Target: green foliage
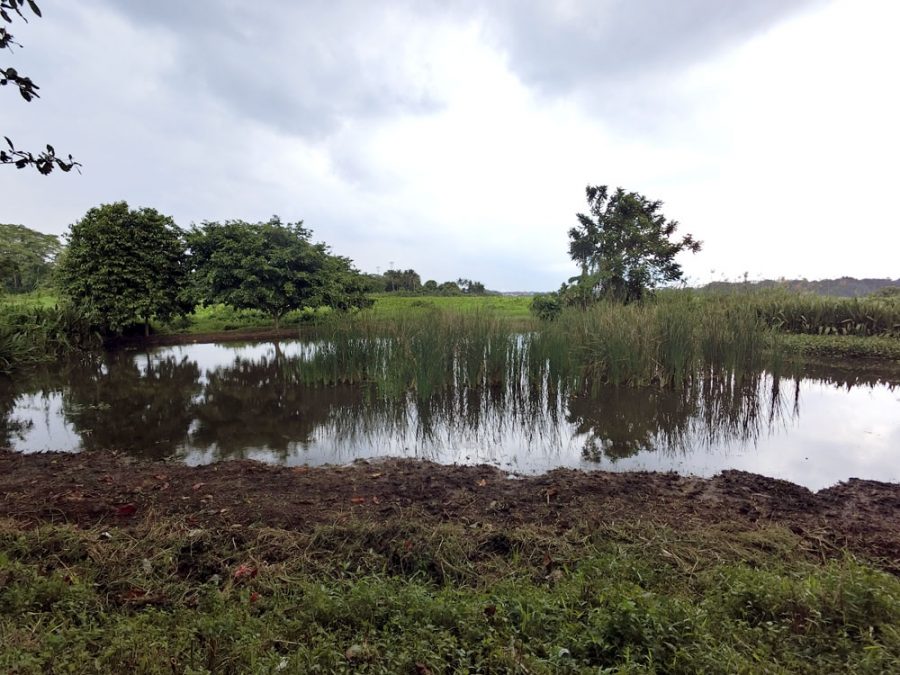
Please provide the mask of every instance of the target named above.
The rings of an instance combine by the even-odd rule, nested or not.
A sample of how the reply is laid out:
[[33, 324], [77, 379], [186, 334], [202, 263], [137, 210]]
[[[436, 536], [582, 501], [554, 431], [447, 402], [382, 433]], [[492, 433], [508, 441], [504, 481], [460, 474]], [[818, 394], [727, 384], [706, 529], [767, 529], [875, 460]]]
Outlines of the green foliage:
[[419, 274], [413, 269], [402, 270], [396, 269], [389, 269], [382, 275], [383, 277], [386, 292], [397, 292], [399, 291], [413, 293], [420, 291], [422, 286]]
[[24, 293], [34, 291], [48, 282], [56, 259], [62, 249], [59, 239], [54, 235], [43, 234], [20, 225], [0, 224], [0, 290], [10, 293]]
[[544, 321], [550, 321], [556, 319], [561, 313], [563, 308], [559, 294], [554, 293], [550, 294], [542, 294], [534, 296], [530, 305], [530, 310], [533, 315]]
[[456, 296], [464, 295], [469, 296], [478, 296], [487, 295], [488, 291], [482, 282], [464, 278], [460, 278], [455, 281], [447, 281], [439, 284], [436, 280], [428, 280], [423, 284], [418, 273], [414, 269], [402, 270], [389, 269], [382, 275], [367, 275], [371, 282], [371, 288], [373, 292], [386, 293], [393, 293], [403, 295]]
[[143, 322], [147, 333], [152, 317], [165, 321], [190, 312], [193, 306], [187, 294], [189, 272], [183, 235], [171, 219], [150, 208], [131, 210], [124, 201], [90, 209], [83, 218], [72, 226], [68, 239], [68, 246], [59, 263], [59, 286], [64, 297], [85, 310], [91, 318], [107, 332], [118, 333], [137, 323]]
[[730, 294], [711, 294], [711, 302], [724, 302], [723, 298], [732, 298], [727, 301], [752, 307], [760, 318], [774, 328], [786, 333], [825, 335], [888, 336], [900, 337], [900, 296], [890, 294], [864, 298], [846, 298], [816, 295], [809, 293], [793, 293], [782, 290], [756, 291], [751, 290], [742, 293]]
[[19, 305], [0, 305], [0, 373], [8, 373], [30, 365], [51, 361], [78, 351], [89, 351], [100, 346], [100, 336], [88, 317], [75, 308], [67, 306], [56, 306], [50, 307]]
[[[771, 525], [754, 532], [694, 528], [684, 532], [660, 526], [632, 524], [562, 533], [512, 525], [501, 532], [482, 524], [429, 524], [389, 517], [290, 531], [263, 527], [203, 529], [189, 523], [154, 519], [130, 529], [108, 526], [83, 530], [65, 525], [27, 527], [0, 521], [0, 671], [20, 673], [62, 672], [221, 673], [324, 672], [416, 673], [467, 672], [580, 673], [613, 672], [724, 673], [747, 672], [896, 672], [900, 666], [900, 581], [870, 564], [841, 553], [826, 562], [802, 553], [811, 543]], [[255, 571], [249, 578], [236, 575], [242, 565]]]
[[659, 285], [679, 281], [682, 277], [682, 267], [675, 261], [675, 256], [685, 250], [697, 252], [702, 244], [689, 234], [676, 242], [669, 240], [679, 226], [676, 221], [666, 219], [661, 212], [662, 202], [649, 200], [637, 192], [626, 192], [620, 187], [610, 197], [607, 186], [587, 186], [586, 193], [591, 215], [577, 214], [579, 224], [569, 231], [570, 242], [569, 255], [583, 268], [579, 284], [590, 289], [594, 295], [622, 302], [636, 301], [644, 297], [647, 291]]
[[209, 222], [192, 229], [188, 236], [197, 296], [206, 305], [222, 303], [238, 310], [260, 310], [272, 317], [277, 328], [286, 313], [307, 307], [330, 306], [342, 309], [367, 306], [367, 283], [352, 266], [350, 259], [332, 255], [324, 244], [311, 244], [311, 232], [298, 223], [284, 225], [276, 216], [267, 222], [252, 224], [241, 221]]

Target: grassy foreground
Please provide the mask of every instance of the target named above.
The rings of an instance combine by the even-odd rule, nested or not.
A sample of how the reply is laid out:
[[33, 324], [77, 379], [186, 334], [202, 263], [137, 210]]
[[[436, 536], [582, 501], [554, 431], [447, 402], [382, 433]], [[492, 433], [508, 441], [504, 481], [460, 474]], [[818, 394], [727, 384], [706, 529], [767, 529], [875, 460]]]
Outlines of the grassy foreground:
[[11, 519], [0, 522], [0, 670], [15, 673], [78, 672], [192, 673], [363, 672], [407, 673], [476, 672], [566, 673], [605, 672], [896, 672], [900, 667], [900, 580], [844, 553], [824, 560], [788, 530], [773, 526], [747, 532], [714, 527], [682, 533], [664, 526], [633, 523], [560, 535], [531, 525], [500, 531], [474, 524], [417, 525], [414, 519], [337, 523], [301, 532], [264, 527], [200, 528], [188, 521], [149, 516], [135, 526], [80, 529], [62, 524], [30, 528]]

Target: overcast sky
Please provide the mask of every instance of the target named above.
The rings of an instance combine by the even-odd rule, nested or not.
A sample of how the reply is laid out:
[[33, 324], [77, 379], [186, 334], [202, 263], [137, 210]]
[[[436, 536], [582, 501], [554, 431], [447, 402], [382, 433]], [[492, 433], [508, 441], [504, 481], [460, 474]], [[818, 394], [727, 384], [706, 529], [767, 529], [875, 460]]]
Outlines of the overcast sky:
[[0, 57], [40, 85], [41, 99], [26, 104], [11, 87], [0, 89], [0, 132], [28, 149], [49, 142], [83, 162], [83, 173], [50, 175], [0, 166], [0, 220], [61, 234], [91, 206], [118, 200], [156, 208], [184, 227], [206, 220], [299, 220], [365, 271], [413, 267], [426, 279], [475, 278], [498, 290], [548, 290], [576, 272], [566, 253], [568, 230], [583, 209], [586, 184], [621, 186], [665, 202], [664, 212], [705, 243], [702, 253], [681, 260], [693, 284], [724, 277], [900, 276], [900, 217], [895, 203], [900, 183], [899, 1], [893, 0], [672, 0], [445, 1], [139, 0], [40, 0], [44, 17], [12, 28], [23, 48]]

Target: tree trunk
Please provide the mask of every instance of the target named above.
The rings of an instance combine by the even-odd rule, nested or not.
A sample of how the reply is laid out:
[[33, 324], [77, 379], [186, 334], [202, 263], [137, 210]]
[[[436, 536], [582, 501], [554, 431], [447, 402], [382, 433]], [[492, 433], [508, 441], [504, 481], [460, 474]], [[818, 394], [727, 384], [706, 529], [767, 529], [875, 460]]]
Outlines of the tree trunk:
[[144, 335], [145, 337], [149, 337], [150, 333], [150, 319], [145, 317], [144, 324]]

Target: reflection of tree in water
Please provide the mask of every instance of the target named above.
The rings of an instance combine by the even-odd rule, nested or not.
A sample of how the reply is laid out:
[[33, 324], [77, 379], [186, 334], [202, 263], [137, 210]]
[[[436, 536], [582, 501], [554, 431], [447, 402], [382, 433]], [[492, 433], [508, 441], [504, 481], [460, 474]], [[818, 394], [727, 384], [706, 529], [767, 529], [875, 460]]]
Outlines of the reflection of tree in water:
[[0, 447], [10, 447], [13, 435], [21, 434], [23, 423], [17, 420], [12, 417], [18, 393], [15, 383], [8, 377], [0, 375]]
[[106, 354], [90, 364], [50, 368], [0, 382], [0, 445], [8, 445], [17, 431], [15, 405], [21, 395], [34, 394], [47, 400], [62, 393], [62, 412], [87, 449], [116, 449], [147, 457], [161, 457], [190, 450], [209, 451], [212, 460], [268, 453], [281, 460], [308, 447], [336, 452], [334, 462], [377, 447], [392, 452], [409, 446], [439, 452], [443, 449], [474, 448], [483, 455], [497, 448], [528, 452], [543, 449], [559, 452], [574, 434], [587, 460], [624, 458], [643, 451], [676, 452], [754, 441], [774, 425], [799, 414], [800, 377], [810, 377], [821, 383], [847, 388], [891, 382], [877, 373], [809, 368], [792, 373], [782, 381], [767, 374], [703, 380], [681, 390], [601, 386], [591, 397], [570, 395], [563, 387], [552, 386], [549, 375], [537, 383], [526, 377], [509, 377], [504, 384], [477, 388], [443, 388], [426, 398], [411, 392], [391, 396], [374, 386], [347, 385], [307, 387], [310, 364], [308, 356], [286, 356], [277, 345], [268, 357], [239, 358], [202, 376], [189, 348], [187, 358], [162, 355]]
[[208, 374], [202, 397], [196, 404], [194, 427], [190, 435], [192, 446], [199, 448], [214, 448], [218, 459], [245, 457], [248, 450], [267, 450], [283, 460], [296, 445], [304, 446], [309, 444], [316, 431], [331, 419], [335, 411], [343, 408], [355, 411], [363, 411], [368, 392], [362, 388], [347, 386], [311, 387], [301, 384], [297, 368], [303, 368], [301, 359], [283, 357], [277, 349], [274, 358], [263, 357], [253, 360], [237, 358], [231, 366], [219, 368]]
[[80, 436], [84, 449], [108, 449], [123, 450], [140, 457], [161, 458], [172, 454], [184, 443], [192, 418], [192, 399], [201, 390], [197, 363], [186, 358], [141, 356], [126, 352], [112, 352], [96, 363], [69, 371], [64, 390], [63, 414]]
[[[604, 456], [613, 461], [635, 455], [643, 451], [684, 452], [690, 447], [710, 447], [735, 441], [755, 442], [762, 432], [783, 418], [780, 380], [762, 373], [724, 378], [706, 379], [679, 390], [621, 387], [610, 387], [596, 391], [594, 397], [573, 396], [569, 402], [567, 420], [574, 425], [577, 434], [585, 436], [582, 455], [587, 461], [601, 461]], [[794, 389], [795, 406], [799, 389]]]

